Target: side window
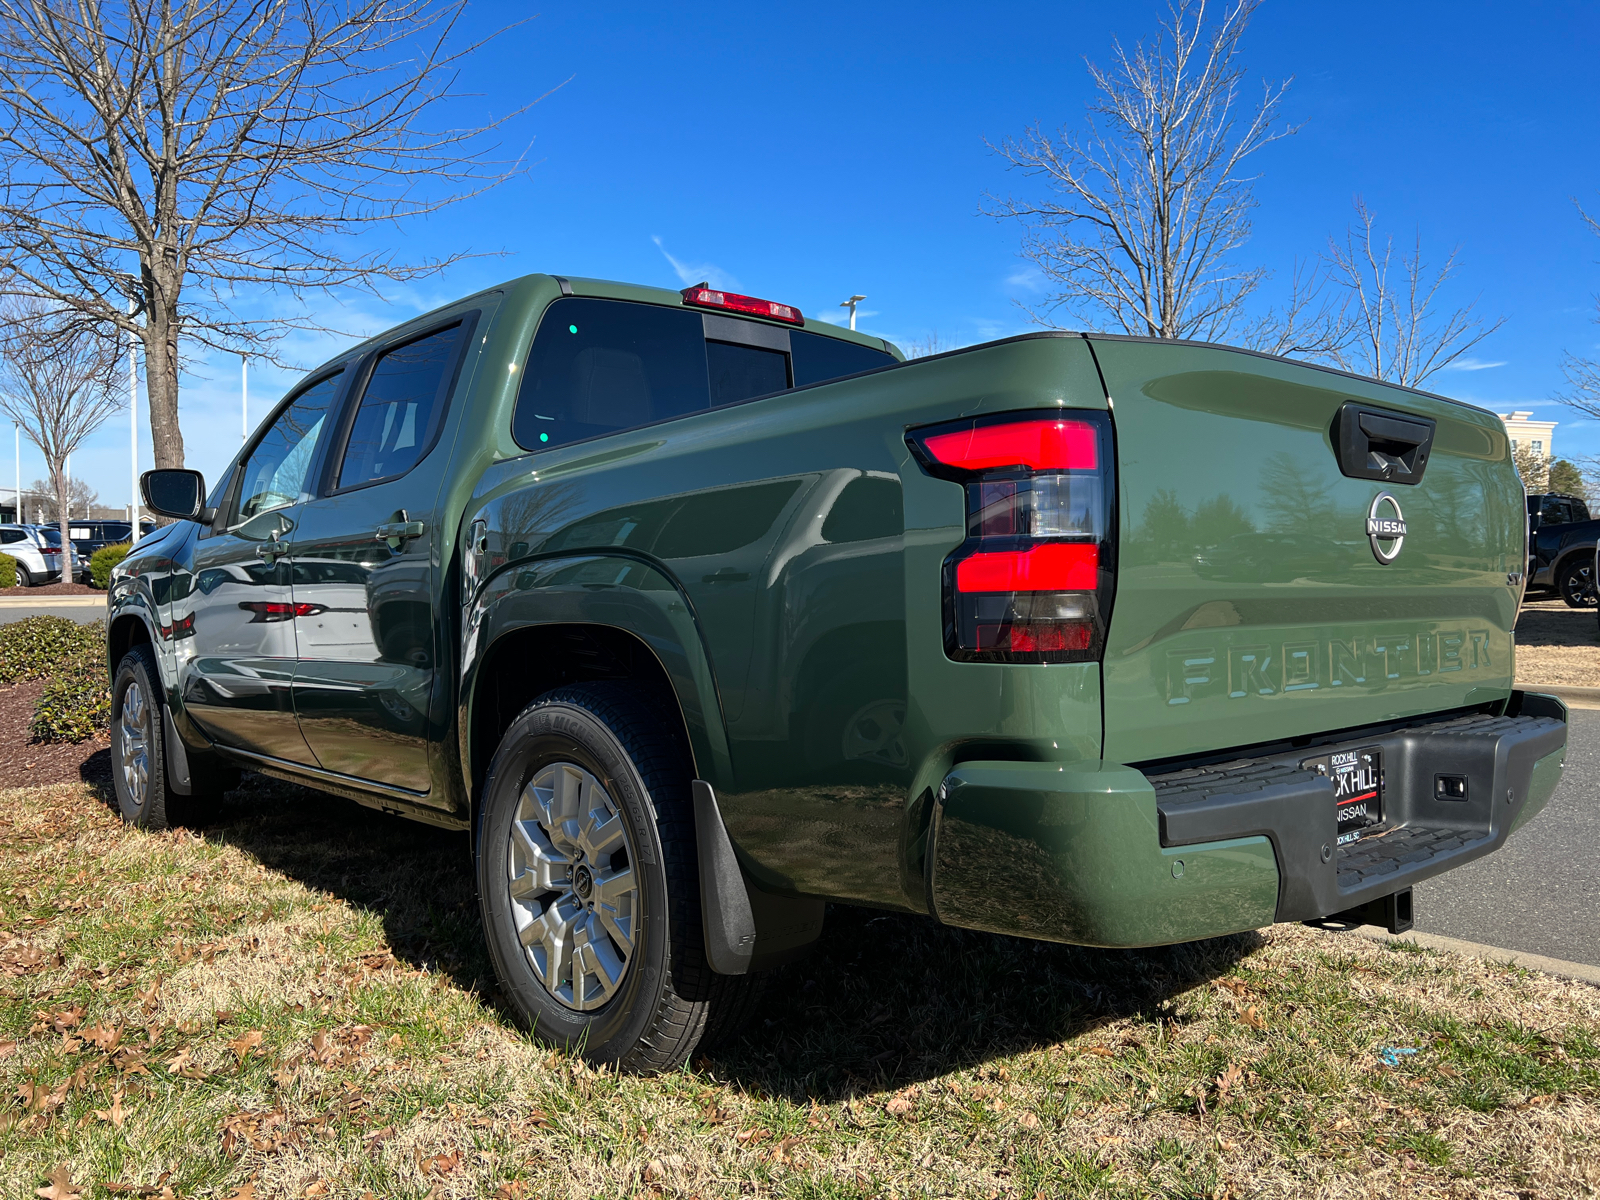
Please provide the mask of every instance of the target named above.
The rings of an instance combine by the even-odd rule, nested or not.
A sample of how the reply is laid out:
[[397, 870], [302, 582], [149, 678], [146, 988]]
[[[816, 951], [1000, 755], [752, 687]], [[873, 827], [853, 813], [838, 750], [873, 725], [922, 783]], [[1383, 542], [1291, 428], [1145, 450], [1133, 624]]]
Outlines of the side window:
[[0, 532], [0, 543], [7, 544], [17, 543], [23, 541], [25, 537], [24, 533], [19, 530], [5, 530]]
[[790, 335], [793, 364], [794, 385], [800, 387], [869, 370], [895, 365], [897, 361], [887, 352], [871, 349], [837, 338], [795, 330]]
[[703, 323], [698, 312], [620, 301], [573, 297], [554, 301], [543, 315], [525, 367], [513, 421], [514, 440], [526, 450], [545, 448], [708, 408], [710, 403]]
[[463, 327], [458, 324], [386, 351], [377, 359], [354, 418], [335, 485], [343, 489], [409, 472], [430, 443], [445, 409], [445, 390], [449, 386]]
[[309, 469], [326, 422], [329, 408], [338, 390], [341, 372], [320, 380], [298, 396], [277, 418], [252, 451], [242, 467], [243, 482], [236, 514], [230, 525], [240, 524], [268, 511], [296, 503], [307, 481]]

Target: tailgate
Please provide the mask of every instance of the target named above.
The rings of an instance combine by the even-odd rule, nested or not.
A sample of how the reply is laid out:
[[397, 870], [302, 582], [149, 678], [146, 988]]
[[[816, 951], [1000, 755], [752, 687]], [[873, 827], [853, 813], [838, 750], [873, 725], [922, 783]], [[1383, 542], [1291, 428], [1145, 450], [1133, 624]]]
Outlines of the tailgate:
[[[1146, 762], [1286, 739], [1482, 703], [1508, 695], [1513, 677], [1512, 634], [1518, 594], [1507, 573], [1523, 571], [1524, 501], [1499, 418], [1480, 410], [1311, 367], [1214, 348], [1095, 337], [1091, 339], [1114, 408], [1120, 481], [1117, 589], [1104, 660], [1105, 759]], [[1343, 475], [1333, 429], [1342, 405], [1349, 402], [1436, 422], [1420, 481], [1410, 485]], [[1368, 516], [1393, 521], [1395, 506], [1405, 523], [1404, 542], [1368, 539]], [[1387, 491], [1396, 504], [1375, 503]]]

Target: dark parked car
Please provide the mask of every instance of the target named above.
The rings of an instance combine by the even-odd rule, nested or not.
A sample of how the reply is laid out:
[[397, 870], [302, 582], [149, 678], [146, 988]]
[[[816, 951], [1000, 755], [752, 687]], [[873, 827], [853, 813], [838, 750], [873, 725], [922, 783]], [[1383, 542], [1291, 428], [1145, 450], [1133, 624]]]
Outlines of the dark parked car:
[[[106, 545], [129, 541], [131, 526], [127, 520], [83, 520], [72, 522], [69, 527], [69, 534], [75, 549], [87, 568], [87, 561], [92, 554]], [[141, 521], [141, 538], [153, 533], [156, 527], [152, 521]]]
[[[1600, 520], [1590, 520], [1585, 502], [1577, 497], [1529, 495], [1530, 516], [1528, 587], [1529, 592], [1555, 592], [1571, 607], [1586, 607], [1596, 604], [1594, 564], [1596, 546], [1600, 539]], [[1540, 514], [1535, 521], [1533, 510], [1536, 503], [1540, 503]]]
[[1529, 517], [1530, 529], [1536, 529], [1548, 524], [1566, 524], [1590, 521], [1590, 513], [1584, 498], [1569, 494], [1550, 492], [1529, 494], [1526, 499]]

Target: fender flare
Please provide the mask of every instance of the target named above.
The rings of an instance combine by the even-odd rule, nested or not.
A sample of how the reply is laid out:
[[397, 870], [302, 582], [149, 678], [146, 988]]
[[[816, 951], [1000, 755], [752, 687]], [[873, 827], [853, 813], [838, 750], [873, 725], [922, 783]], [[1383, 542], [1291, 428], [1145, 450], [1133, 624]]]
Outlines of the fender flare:
[[618, 630], [639, 640], [653, 654], [670, 682], [686, 729], [697, 775], [722, 787], [731, 786], [732, 772], [725, 721], [710, 658], [691, 602], [670, 572], [657, 562], [641, 556], [612, 552], [563, 556], [525, 561], [501, 569], [482, 586], [463, 612], [456, 723], [462, 785], [468, 796], [477, 771], [471, 741], [479, 671], [506, 635], [545, 625], [587, 625]]

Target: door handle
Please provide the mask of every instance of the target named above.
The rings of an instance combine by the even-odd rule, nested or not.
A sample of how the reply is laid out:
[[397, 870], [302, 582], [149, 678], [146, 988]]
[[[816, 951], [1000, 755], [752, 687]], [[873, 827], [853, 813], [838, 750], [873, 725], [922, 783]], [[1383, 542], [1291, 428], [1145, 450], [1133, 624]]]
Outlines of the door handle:
[[280, 540], [280, 529], [274, 528], [269, 535], [269, 539], [258, 544], [257, 551], [258, 558], [266, 565], [273, 566], [278, 559], [287, 555], [289, 549]]
[[749, 580], [750, 576], [748, 572], [740, 572], [730, 568], [722, 568], [716, 572], [702, 577], [702, 583], [724, 583], [741, 582]]
[[381, 524], [375, 529], [375, 539], [386, 542], [391, 550], [400, 551], [407, 540], [421, 537], [426, 531], [426, 523], [419, 520], [406, 520], [403, 511], [399, 520]]

